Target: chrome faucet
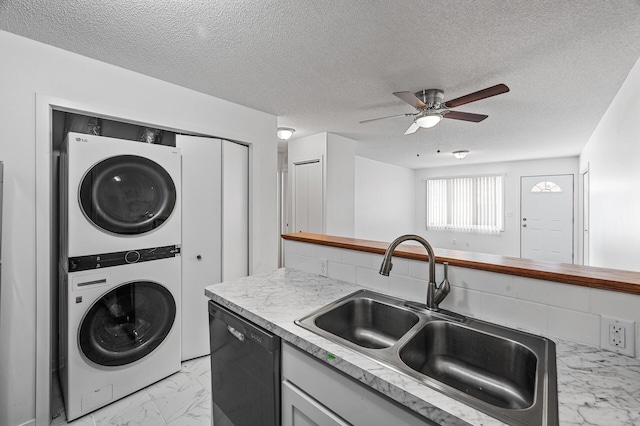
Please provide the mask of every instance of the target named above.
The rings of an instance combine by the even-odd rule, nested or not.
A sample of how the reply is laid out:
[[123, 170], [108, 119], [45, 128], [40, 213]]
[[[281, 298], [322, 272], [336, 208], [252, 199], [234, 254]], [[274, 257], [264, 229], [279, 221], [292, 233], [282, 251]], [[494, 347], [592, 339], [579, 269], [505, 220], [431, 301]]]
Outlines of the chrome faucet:
[[429, 273], [427, 291], [426, 308], [435, 311], [439, 310], [439, 305], [442, 301], [450, 292], [450, 284], [448, 280], [448, 263], [444, 262], [444, 278], [441, 284], [437, 286], [435, 280], [435, 255], [432, 247], [425, 239], [417, 235], [407, 234], [397, 238], [390, 244], [385, 253], [379, 272], [381, 275], [388, 276], [392, 268], [391, 258], [393, 253], [399, 244], [406, 241], [411, 240], [419, 242], [427, 251], [429, 260]]

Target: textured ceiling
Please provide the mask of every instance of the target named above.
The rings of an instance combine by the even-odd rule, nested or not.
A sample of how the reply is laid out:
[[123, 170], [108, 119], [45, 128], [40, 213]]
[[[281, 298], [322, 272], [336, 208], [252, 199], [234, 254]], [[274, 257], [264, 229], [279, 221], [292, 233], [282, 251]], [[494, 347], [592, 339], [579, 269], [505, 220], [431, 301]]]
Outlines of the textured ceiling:
[[[640, 55], [640, 1], [492, 0], [461, 1], [457, 0], [357, 0], [223, 1], [201, 0], [48, 0], [0, 0], [0, 29], [279, 116], [278, 124], [295, 128], [297, 137], [328, 131], [357, 140], [357, 154], [412, 168], [459, 164], [448, 152], [462, 148], [472, 151], [464, 161], [470, 163], [577, 155]], [[500, 83], [509, 85], [511, 92], [457, 108], [461, 111], [488, 114], [489, 118], [478, 124], [445, 119], [437, 127], [402, 136], [412, 119], [404, 117], [360, 124], [360, 120], [415, 111], [391, 93], [436, 88], [445, 90], [445, 101]]]

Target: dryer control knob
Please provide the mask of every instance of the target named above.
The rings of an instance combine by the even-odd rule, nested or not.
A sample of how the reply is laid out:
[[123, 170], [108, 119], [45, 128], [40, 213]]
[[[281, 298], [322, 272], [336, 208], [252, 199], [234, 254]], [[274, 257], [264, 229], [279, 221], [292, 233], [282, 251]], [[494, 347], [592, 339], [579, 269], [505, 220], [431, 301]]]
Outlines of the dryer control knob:
[[140, 253], [137, 251], [130, 251], [125, 254], [125, 261], [130, 264], [138, 262], [140, 259]]

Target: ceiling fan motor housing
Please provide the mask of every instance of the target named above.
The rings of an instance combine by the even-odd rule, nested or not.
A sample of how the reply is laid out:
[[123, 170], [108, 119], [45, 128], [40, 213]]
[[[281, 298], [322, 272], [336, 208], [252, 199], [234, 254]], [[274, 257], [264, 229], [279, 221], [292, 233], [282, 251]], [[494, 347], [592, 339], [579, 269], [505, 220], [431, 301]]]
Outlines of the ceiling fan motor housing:
[[444, 96], [444, 92], [439, 89], [427, 89], [415, 93], [415, 96], [425, 104], [430, 109], [434, 108], [438, 109], [443, 102]]

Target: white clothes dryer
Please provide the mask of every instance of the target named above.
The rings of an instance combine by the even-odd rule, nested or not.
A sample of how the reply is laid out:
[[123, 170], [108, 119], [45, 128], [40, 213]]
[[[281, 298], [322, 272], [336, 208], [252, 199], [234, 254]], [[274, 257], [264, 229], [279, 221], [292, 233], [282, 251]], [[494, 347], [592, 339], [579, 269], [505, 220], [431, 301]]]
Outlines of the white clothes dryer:
[[181, 258], [175, 254], [167, 253], [165, 258], [145, 262], [144, 253], [138, 263], [128, 264], [123, 260], [121, 265], [78, 272], [66, 272], [61, 264], [60, 319], [60, 375], [67, 420], [75, 419], [154, 383], [180, 370], [181, 366]]
[[61, 217], [61, 259], [87, 255], [140, 249], [180, 244], [181, 236], [181, 158], [179, 148], [70, 132], [66, 137], [61, 153], [60, 168], [61, 192], [60, 197]]

